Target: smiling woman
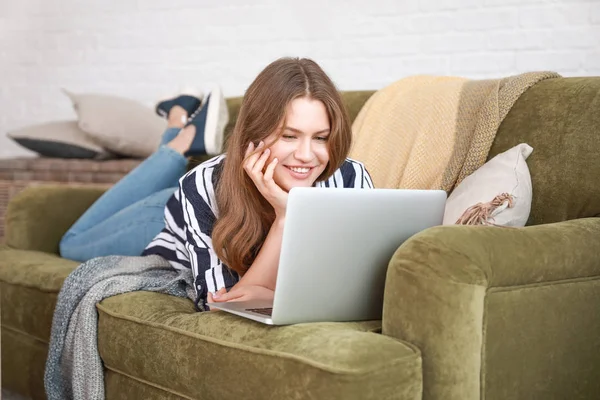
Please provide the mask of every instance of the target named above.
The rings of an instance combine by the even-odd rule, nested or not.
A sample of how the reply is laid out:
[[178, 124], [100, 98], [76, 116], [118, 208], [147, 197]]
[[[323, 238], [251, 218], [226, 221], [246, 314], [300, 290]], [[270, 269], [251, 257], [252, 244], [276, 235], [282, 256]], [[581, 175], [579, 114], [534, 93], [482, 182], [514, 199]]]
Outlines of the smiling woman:
[[145, 250], [144, 254], [159, 254], [171, 261], [175, 267], [188, 266], [193, 270], [198, 299], [198, 309], [205, 309], [205, 302], [259, 299], [273, 299], [288, 193], [294, 187], [340, 187], [372, 188], [371, 180], [362, 163], [347, 158], [352, 138], [350, 123], [339, 93], [325, 72], [313, 61], [308, 59], [282, 58], [270, 64], [258, 75], [245, 94], [236, 124], [226, 146], [226, 153], [196, 167], [180, 181], [180, 188], [166, 208], [166, 221], [172, 221]]

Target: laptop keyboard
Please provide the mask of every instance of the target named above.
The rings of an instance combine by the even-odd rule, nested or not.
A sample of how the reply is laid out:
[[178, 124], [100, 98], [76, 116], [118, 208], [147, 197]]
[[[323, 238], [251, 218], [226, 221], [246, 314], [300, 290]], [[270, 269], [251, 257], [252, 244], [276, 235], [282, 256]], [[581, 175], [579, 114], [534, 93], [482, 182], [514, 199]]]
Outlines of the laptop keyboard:
[[246, 309], [246, 311], [254, 312], [257, 313], [268, 316], [272, 316], [272, 308], [253, 308], [249, 309]]

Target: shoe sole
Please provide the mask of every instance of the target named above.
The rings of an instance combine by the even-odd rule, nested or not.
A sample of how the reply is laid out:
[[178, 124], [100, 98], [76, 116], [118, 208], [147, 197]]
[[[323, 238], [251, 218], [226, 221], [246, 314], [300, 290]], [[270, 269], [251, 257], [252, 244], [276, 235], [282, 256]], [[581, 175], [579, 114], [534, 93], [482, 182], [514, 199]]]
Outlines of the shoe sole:
[[220, 87], [214, 87], [210, 92], [211, 99], [208, 105], [207, 116], [205, 128], [205, 135], [204, 139], [206, 152], [210, 155], [217, 155], [221, 153], [223, 148], [223, 138], [224, 130], [229, 120], [229, 115], [228, 108]]

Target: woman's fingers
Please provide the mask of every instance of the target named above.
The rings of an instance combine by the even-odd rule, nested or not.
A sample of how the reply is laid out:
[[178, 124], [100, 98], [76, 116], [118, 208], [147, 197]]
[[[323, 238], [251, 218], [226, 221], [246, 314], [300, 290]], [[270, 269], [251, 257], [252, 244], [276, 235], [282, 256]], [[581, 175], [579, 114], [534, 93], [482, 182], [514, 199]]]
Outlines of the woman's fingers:
[[250, 171], [258, 158], [260, 154], [259, 152], [254, 153], [255, 150], [253, 142], [252, 144], [251, 142], [246, 152], [245, 159], [243, 166], [247, 171]]
[[237, 290], [239, 291], [234, 291], [222, 294], [215, 298], [214, 299], [215, 301], [220, 302], [225, 302], [234, 300], [239, 299], [245, 295], [245, 292], [242, 290]]
[[245, 158], [247, 158], [254, 150], [254, 143], [252, 142], [250, 142], [245, 153]]
[[[269, 147], [260, 152], [264, 147], [262, 140], [256, 148], [256, 152], [250, 155], [244, 163], [244, 168], [246, 172], [250, 177], [259, 191], [263, 196], [276, 210], [276, 214], [280, 215], [284, 214], [287, 201], [287, 194], [274, 180], [274, 173], [279, 160], [276, 157], [267, 164], [267, 162], [271, 154]], [[246, 154], [250, 153], [251, 146], [250, 145]]]
[[[222, 296], [228, 294], [226, 289], [227, 288], [223, 287], [222, 288], [215, 292], [213, 296], [212, 292], [208, 292], [207, 297], [207, 302], [210, 303], [225, 301], [227, 301], [221, 299]], [[217, 309], [210, 309], [210, 311], [220, 311]]]
[[244, 169], [250, 174], [253, 170], [255, 165], [263, 153], [258, 151], [264, 147], [264, 142], [262, 141], [257, 145], [255, 151], [253, 143], [250, 144], [246, 152], [246, 159], [243, 165]]
[[258, 177], [262, 176], [261, 175], [267, 160], [268, 160], [270, 153], [270, 149], [265, 149], [258, 160], [257, 160], [252, 169], [253, 173]]
[[[261, 152], [259, 151], [264, 147], [264, 143], [262, 140], [256, 148], [257, 152], [253, 154], [248, 157], [244, 164], [244, 168], [248, 174], [254, 182], [259, 190], [263, 192], [265, 188], [264, 185], [264, 176], [263, 171], [267, 162], [271, 152], [269, 148], [268, 148]], [[251, 146], [248, 147], [247, 154], [251, 151]], [[271, 174], [272, 177], [272, 171]]]
[[278, 162], [278, 158], [274, 158], [269, 164], [266, 169], [263, 178], [264, 182], [268, 185], [272, 182], [274, 182], [273, 179], [274, 170]]
[[[209, 292], [207, 296], [207, 302], [209, 303], [213, 303], [215, 302], [213, 298], [212, 293]], [[219, 311], [218, 309], [214, 308], [215, 309], [209, 307], [209, 311]]]

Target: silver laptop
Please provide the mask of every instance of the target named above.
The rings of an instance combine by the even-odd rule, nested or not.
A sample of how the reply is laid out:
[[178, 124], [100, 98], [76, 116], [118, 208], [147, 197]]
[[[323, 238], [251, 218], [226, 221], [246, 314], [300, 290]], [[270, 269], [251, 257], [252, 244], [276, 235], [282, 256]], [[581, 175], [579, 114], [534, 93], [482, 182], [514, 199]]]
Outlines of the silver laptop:
[[209, 307], [219, 309], [267, 324], [278, 325], [325, 321], [351, 321], [381, 319], [385, 278], [388, 264], [394, 253], [405, 240], [422, 230], [442, 223], [447, 192], [439, 190], [429, 190], [294, 188], [289, 193], [275, 293], [272, 302], [251, 301], [241, 302], [209, 303]]

